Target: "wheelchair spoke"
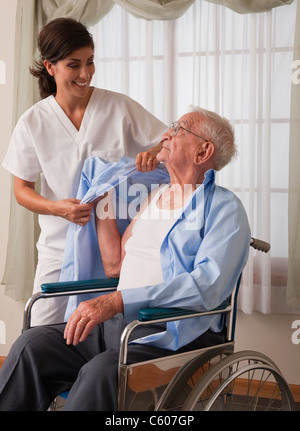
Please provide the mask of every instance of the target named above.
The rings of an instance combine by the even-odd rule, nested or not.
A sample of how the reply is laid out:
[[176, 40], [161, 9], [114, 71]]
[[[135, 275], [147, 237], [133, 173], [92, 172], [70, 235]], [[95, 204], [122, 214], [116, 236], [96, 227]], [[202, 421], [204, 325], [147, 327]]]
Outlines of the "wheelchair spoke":
[[290, 390], [287, 384], [277, 368], [268, 358], [256, 352], [239, 352], [232, 355], [220, 362], [212, 369], [208, 372], [194, 389], [184, 405], [184, 409], [189, 410], [194, 410], [200, 408], [207, 410], [284, 410], [293, 410], [293, 402]]

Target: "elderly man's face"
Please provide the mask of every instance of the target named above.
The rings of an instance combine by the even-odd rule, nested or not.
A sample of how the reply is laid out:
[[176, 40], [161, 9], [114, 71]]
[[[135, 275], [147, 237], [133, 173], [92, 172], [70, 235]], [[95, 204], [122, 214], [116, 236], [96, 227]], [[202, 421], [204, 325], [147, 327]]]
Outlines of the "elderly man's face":
[[[193, 134], [188, 132], [181, 128], [175, 136], [171, 127], [162, 137], [163, 143], [163, 148], [157, 156], [157, 159], [167, 165], [169, 164], [174, 167], [183, 168], [190, 166], [193, 162], [195, 154], [201, 142], [206, 142]], [[197, 134], [197, 131], [194, 125], [195, 122], [194, 113], [189, 113], [181, 117], [178, 122], [182, 127], [191, 131]]]

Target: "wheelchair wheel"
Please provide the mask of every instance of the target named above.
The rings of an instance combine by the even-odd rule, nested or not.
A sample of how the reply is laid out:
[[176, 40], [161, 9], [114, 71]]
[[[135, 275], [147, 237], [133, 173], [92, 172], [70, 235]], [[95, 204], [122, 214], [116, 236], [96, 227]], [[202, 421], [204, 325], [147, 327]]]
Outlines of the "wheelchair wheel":
[[184, 404], [182, 409], [187, 411], [194, 410], [216, 411], [217, 410], [236, 410], [259, 411], [294, 410], [294, 403], [291, 391], [288, 385], [275, 364], [268, 357], [257, 352], [249, 351], [235, 353], [223, 359], [212, 368], [208, 370], [205, 374], [196, 384], [194, 388], [188, 396]]
[[181, 410], [186, 399], [193, 389], [196, 383], [204, 374], [208, 370], [224, 358], [233, 353], [233, 344], [232, 346], [218, 347], [201, 353], [181, 367], [172, 379], [163, 393], [155, 407], [155, 411], [162, 410], [173, 410], [171, 411]]

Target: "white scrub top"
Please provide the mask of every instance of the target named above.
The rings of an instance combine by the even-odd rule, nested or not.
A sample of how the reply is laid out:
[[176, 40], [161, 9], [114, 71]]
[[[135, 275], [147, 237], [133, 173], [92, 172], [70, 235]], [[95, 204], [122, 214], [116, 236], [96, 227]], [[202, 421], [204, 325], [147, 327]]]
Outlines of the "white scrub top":
[[[79, 132], [64, 112], [53, 96], [47, 98], [37, 103], [22, 115], [15, 128], [3, 165], [11, 174], [26, 181], [35, 182], [41, 177], [41, 195], [50, 200], [57, 200], [75, 198], [77, 191], [84, 160], [91, 156], [98, 156], [109, 161], [117, 161], [124, 155], [134, 158], [138, 152], [144, 151], [158, 144], [162, 135], [167, 130], [166, 126], [136, 102], [124, 95], [100, 89], [94, 89], [86, 109]], [[62, 259], [65, 245], [68, 222], [63, 218], [46, 215], [39, 215], [41, 233], [37, 246], [40, 255], [56, 259]]]

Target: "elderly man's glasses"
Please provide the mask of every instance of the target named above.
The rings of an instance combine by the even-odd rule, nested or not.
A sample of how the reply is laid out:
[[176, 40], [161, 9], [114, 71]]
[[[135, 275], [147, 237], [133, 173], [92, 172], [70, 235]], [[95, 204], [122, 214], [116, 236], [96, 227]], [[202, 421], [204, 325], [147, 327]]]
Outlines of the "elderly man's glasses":
[[182, 129], [189, 133], [190, 133], [202, 139], [206, 142], [210, 142], [208, 140], [193, 132], [181, 126], [179, 122], [173, 122], [170, 127], [170, 130], [172, 130], [172, 136], [176, 136], [179, 132], [181, 128]]

